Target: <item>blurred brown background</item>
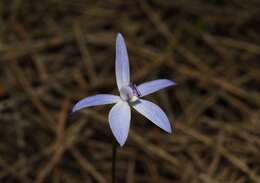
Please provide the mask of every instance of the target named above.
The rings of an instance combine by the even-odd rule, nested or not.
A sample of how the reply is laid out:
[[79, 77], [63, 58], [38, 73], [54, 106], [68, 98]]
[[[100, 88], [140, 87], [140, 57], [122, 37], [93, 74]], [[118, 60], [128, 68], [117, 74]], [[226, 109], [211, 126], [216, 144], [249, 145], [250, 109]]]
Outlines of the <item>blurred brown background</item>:
[[133, 112], [130, 134], [126, 144], [118, 153], [117, 181], [121, 183], [170, 183], [174, 182], [209, 183], [237, 183], [260, 182], [260, 62], [260, 0], [233, 0], [229, 1], [219, 0], [203, 0], [145, 1], [141, 0], [127, 1], [114, 0], [102, 1], [78, 0], [74, 1], [50, 0], [43, 1], [15, 0], [1, 0], [0, 6], [0, 182], [7, 183], [19, 182], [24, 183], [41, 183], [45, 182], [62, 183], [103, 183], [110, 182], [111, 164], [111, 133], [107, 119], [108, 112], [111, 106], [105, 106], [86, 109], [70, 116], [71, 107], [78, 99], [98, 93], [117, 93], [114, 74], [115, 40], [117, 32], [121, 32], [125, 37], [129, 53], [132, 78], [136, 84], [158, 78], [168, 78], [179, 83], [176, 87], [161, 91], [147, 97], [165, 110], [174, 127], [174, 134], [168, 135], [137, 113]]

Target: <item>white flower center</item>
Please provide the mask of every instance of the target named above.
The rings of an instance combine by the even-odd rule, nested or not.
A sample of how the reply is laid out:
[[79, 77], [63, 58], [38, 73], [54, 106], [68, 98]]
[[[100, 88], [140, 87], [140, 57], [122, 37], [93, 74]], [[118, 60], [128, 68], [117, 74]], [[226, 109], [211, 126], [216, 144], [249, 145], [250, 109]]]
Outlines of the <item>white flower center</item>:
[[139, 97], [140, 97], [140, 93], [137, 88], [136, 85], [130, 84], [130, 85], [122, 87], [120, 90], [120, 95], [123, 100], [134, 103], [134, 102], [138, 101]]

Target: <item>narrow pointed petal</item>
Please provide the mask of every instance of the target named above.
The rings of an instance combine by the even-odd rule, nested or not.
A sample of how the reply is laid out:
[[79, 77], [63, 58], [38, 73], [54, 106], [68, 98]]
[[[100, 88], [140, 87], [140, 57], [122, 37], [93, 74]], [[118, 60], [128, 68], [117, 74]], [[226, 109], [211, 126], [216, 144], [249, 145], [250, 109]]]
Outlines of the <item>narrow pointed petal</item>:
[[141, 95], [141, 97], [155, 92], [164, 88], [175, 85], [176, 83], [167, 79], [157, 79], [159, 80], [155, 80], [143, 83], [137, 86], [137, 88]]
[[129, 63], [127, 50], [125, 42], [123, 37], [120, 33], [117, 35], [116, 42], [116, 77], [117, 85], [119, 89], [120, 90], [122, 86], [125, 86], [129, 84], [130, 82]]
[[153, 103], [149, 101], [140, 99], [140, 102], [134, 105], [133, 104], [133, 108], [143, 115], [152, 122], [159, 127], [169, 133], [173, 132], [172, 131], [170, 123], [166, 115], [160, 107]]
[[113, 106], [109, 113], [109, 124], [113, 134], [116, 139], [120, 145], [121, 146], [123, 146], [125, 143], [128, 136], [129, 130], [130, 125], [131, 113], [130, 107], [127, 102], [123, 101], [119, 101], [116, 105]]
[[110, 104], [118, 102], [120, 99], [120, 97], [118, 96], [107, 94], [98, 94], [93, 96], [87, 97], [81, 100], [74, 105], [72, 111], [73, 112], [80, 110], [80, 109], [92, 106], [102, 105], [106, 104]]

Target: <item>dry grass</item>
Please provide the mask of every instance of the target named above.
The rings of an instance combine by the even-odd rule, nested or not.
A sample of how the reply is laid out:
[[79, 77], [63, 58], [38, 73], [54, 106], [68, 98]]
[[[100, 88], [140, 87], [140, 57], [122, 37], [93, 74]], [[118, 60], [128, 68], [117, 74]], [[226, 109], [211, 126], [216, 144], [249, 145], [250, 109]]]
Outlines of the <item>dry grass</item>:
[[157, 93], [148, 97], [166, 111], [175, 129], [173, 135], [167, 135], [139, 115], [133, 113], [130, 135], [125, 146], [119, 150], [117, 173], [118, 182], [135, 183], [168, 183], [172, 182], [209, 183], [225, 182], [232, 183], [260, 182], [260, 69], [259, 58], [260, 52], [259, 1], [255, 0], [217, 1], [190, 0], [162, 1], [122, 1], [118, 0], [100, 1], [38, 1], [17, 0], [0, 2], [0, 131], [0, 182], [43, 183], [41, 182], [68, 183], [95, 182], [102, 183], [110, 182], [111, 162], [111, 133], [108, 125], [107, 116], [110, 106], [91, 108], [70, 116], [70, 109], [77, 100], [95, 93], [116, 92], [114, 69], [115, 34], [120, 31], [125, 37], [129, 51], [133, 80], [138, 83], [156, 78], [167, 78], [177, 81], [178, 86]]

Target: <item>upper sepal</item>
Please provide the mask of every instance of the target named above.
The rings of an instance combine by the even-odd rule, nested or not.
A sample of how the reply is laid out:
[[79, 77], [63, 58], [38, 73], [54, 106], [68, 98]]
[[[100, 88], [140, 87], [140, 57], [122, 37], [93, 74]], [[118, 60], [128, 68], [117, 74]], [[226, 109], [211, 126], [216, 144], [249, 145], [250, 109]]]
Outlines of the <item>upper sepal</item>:
[[123, 37], [119, 32], [116, 39], [116, 77], [116, 79], [119, 91], [123, 86], [126, 86], [130, 84], [130, 79], [129, 62], [128, 55], [126, 45]]

